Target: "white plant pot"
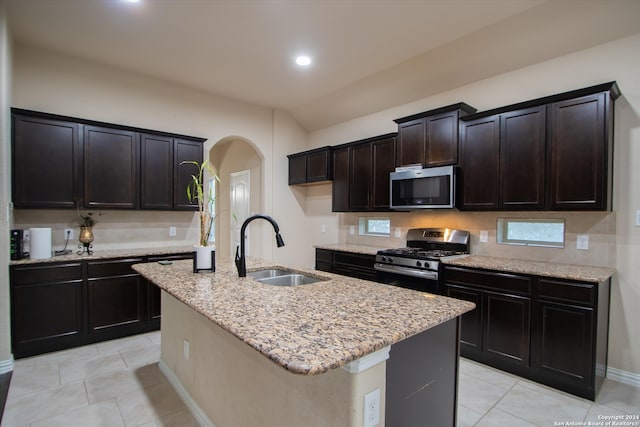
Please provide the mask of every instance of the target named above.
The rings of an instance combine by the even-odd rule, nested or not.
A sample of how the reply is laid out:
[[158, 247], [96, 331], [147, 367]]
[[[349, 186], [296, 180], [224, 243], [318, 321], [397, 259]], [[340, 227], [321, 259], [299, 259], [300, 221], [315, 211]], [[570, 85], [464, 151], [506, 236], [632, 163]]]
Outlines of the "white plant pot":
[[198, 245], [194, 246], [195, 250], [196, 262], [196, 268], [199, 270], [212, 270], [214, 266], [212, 264], [212, 252], [215, 252], [215, 246], [203, 246]]

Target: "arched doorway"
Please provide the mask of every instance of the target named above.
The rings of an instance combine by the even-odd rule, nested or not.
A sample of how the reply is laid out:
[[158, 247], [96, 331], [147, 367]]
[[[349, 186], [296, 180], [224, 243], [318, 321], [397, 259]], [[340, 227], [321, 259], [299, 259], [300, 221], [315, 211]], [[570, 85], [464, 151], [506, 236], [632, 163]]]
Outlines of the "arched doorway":
[[[231, 247], [236, 245], [239, 237], [238, 230], [245, 217], [253, 213], [262, 211], [263, 201], [263, 157], [251, 142], [240, 137], [227, 137], [217, 142], [208, 153], [208, 159], [217, 172], [221, 182], [217, 182], [216, 195], [216, 219], [215, 223], [216, 243], [216, 250], [222, 256], [234, 256]], [[252, 256], [260, 256], [261, 240], [260, 233], [250, 233], [250, 240], [247, 245]], [[246, 203], [245, 208], [232, 207], [232, 189], [234, 193], [236, 203]], [[239, 185], [243, 185], [243, 197], [248, 194], [244, 201], [237, 199]], [[238, 177], [249, 177], [249, 179], [240, 179], [240, 184]], [[232, 242], [232, 231], [236, 241]]]

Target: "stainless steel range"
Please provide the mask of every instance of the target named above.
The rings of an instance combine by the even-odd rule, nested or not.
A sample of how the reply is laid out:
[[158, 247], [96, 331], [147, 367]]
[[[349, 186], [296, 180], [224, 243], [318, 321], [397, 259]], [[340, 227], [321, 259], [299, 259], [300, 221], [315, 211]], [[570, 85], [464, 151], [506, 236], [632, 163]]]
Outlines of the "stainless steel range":
[[443, 258], [469, 254], [470, 232], [445, 228], [420, 228], [409, 230], [407, 236], [407, 247], [403, 248], [381, 250], [377, 252], [375, 267], [378, 281], [384, 283], [407, 288], [434, 293], [440, 293], [438, 278], [440, 262]]

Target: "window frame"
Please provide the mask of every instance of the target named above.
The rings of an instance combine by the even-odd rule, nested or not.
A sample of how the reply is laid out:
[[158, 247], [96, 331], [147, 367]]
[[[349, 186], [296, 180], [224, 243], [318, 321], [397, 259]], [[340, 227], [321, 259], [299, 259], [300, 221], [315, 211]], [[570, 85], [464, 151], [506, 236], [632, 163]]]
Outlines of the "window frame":
[[[555, 248], [564, 248], [566, 244], [566, 220], [563, 218], [508, 218], [500, 217], [497, 219], [496, 232], [496, 242], [499, 244], [505, 244], [523, 246], [529, 246]], [[537, 223], [542, 224], [562, 224], [562, 241], [558, 242], [541, 240], [525, 239], [512, 239], [508, 238], [509, 224], [513, 223], [529, 223], [533, 224]]]
[[[358, 217], [358, 234], [361, 236], [387, 237], [391, 237], [391, 219], [388, 217]], [[387, 221], [389, 224], [389, 232], [385, 233], [370, 231], [370, 221]]]

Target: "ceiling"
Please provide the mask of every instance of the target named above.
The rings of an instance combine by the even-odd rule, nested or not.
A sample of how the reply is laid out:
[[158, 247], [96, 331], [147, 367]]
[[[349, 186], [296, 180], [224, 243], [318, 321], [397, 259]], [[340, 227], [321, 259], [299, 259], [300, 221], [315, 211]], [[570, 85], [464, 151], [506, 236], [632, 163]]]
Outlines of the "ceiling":
[[[318, 129], [397, 105], [410, 102], [475, 81], [608, 41], [640, 32], [640, 0], [223, 0], [142, 0], [138, 3], [128, 3], [122, 0], [7, 0], [9, 24], [14, 41], [65, 53], [163, 79], [211, 93], [290, 112], [306, 130]], [[294, 64], [294, 56], [304, 52], [313, 58], [313, 64], [303, 70]]]

